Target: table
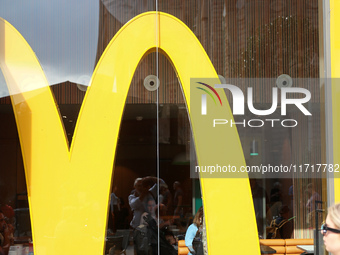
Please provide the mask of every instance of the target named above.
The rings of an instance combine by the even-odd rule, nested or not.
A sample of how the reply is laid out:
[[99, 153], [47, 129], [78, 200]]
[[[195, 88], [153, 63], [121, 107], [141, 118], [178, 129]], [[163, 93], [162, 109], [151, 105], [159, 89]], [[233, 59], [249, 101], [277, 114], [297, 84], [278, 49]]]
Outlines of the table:
[[123, 242], [123, 236], [118, 236], [115, 235], [111, 236], [107, 236], [106, 239], [105, 254], [109, 254], [109, 251], [114, 245], [115, 249], [116, 250], [123, 250], [122, 246]]
[[275, 254], [276, 252], [277, 251], [269, 246], [265, 246], [267, 245], [260, 244], [261, 255], [262, 254]]
[[304, 254], [314, 254], [314, 245], [297, 245], [297, 249], [298, 248], [304, 251], [303, 255]]
[[19, 237], [14, 237], [14, 244], [27, 244], [31, 242], [31, 238], [33, 237], [30, 236], [23, 236]]

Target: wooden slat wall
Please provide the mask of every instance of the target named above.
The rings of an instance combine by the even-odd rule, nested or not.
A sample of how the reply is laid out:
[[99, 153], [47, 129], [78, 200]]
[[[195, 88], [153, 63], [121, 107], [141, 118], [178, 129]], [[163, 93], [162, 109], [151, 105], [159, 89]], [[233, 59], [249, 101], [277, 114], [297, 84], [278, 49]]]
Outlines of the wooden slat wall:
[[10, 97], [2, 97], [4, 98], [0, 98], [0, 105], [5, 105], [3, 104], [7, 105], [5, 104], [11, 104], [11, 102]]
[[51, 86], [51, 89], [54, 94], [56, 102], [59, 104], [57, 105], [66, 104], [82, 104], [82, 102], [86, 92], [79, 90], [76, 84], [69, 81], [67, 81], [62, 83], [54, 85]]
[[[196, 34], [209, 56], [217, 72], [227, 78], [275, 78], [284, 73], [294, 78], [300, 78], [304, 77], [319, 78], [319, 59], [318, 0], [280, 0], [272, 1], [268, 0], [256, 1], [217, 0], [185, 1], [175, 0], [173, 1], [158, 1], [159, 11], [169, 13], [180, 19]], [[153, 66], [156, 54], [143, 60], [131, 84], [133, 90], [129, 94], [129, 103], [148, 103], [153, 100], [153, 96], [146, 95], [141, 81], [148, 75], [157, 73]], [[111, 15], [101, 2], [100, 28], [97, 58], [101, 55], [108, 42], [123, 24]], [[254, 101], [265, 103], [271, 102], [271, 90], [267, 90], [268, 84], [259, 82], [258, 84], [252, 84], [256, 93]], [[166, 59], [160, 56], [159, 62], [164, 71], [172, 73], [160, 77], [161, 83], [164, 87], [177, 82], [177, 78], [173, 74], [171, 65], [165, 63]], [[173, 103], [182, 102], [171, 90], [166, 87], [160, 99], [162, 103], [168, 102]], [[147, 8], [151, 10], [155, 7], [148, 1], [140, 1], [139, 6], [134, 5], [130, 13], [139, 14]], [[319, 86], [309, 88], [312, 93], [319, 90]], [[250, 84], [245, 84], [241, 87], [244, 91]], [[126, 17], [127, 20], [133, 17]]]
[[[65, 82], [59, 84], [51, 85], [51, 89], [54, 95], [56, 101], [58, 105], [65, 104], [82, 104], [83, 99], [85, 95], [85, 92], [78, 89], [77, 84], [73, 83], [69, 81], [65, 81]], [[5, 104], [11, 104], [11, 102], [10, 97], [3, 97], [5, 98], [0, 98], [0, 105]]]

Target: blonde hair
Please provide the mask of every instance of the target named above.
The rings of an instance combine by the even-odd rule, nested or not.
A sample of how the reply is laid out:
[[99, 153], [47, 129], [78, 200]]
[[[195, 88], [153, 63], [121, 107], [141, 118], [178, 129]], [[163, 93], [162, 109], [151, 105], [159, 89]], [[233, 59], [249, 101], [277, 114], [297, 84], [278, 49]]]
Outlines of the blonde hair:
[[335, 225], [339, 230], [340, 228], [340, 203], [336, 203], [338, 204], [335, 204], [328, 208], [328, 215], [330, 219]]

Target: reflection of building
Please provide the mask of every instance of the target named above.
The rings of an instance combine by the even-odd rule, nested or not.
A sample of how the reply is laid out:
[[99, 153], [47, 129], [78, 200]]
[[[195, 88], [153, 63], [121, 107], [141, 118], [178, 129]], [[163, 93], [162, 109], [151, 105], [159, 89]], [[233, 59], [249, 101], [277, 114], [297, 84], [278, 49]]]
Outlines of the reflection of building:
[[[172, 14], [184, 22], [193, 31], [204, 47], [218, 73], [225, 77], [227, 81], [239, 86], [246, 95], [246, 87], [253, 87], [254, 94], [254, 102], [259, 109], [269, 109], [272, 102], [272, 94], [271, 89], [275, 84], [275, 79], [282, 74], [287, 74], [294, 78], [295, 86], [305, 87], [313, 93], [312, 103], [313, 119], [307, 119], [294, 109], [288, 109], [288, 118], [296, 119], [299, 123], [298, 128], [290, 129], [279, 127], [254, 130], [253, 128], [238, 128], [245, 153], [249, 150], [249, 144], [255, 137], [259, 142], [260, 155], [256, 158], [244, 153], [248, 164], [301, 164], [305, 163], [314, 164], [321, 161], [324, 156], [320, 146], [320, 96], [319, 82], [298, 80], [298, 78], [316, 78], [320, 77], [319, 44], [318, 8], [316, 0], [303, 3], [299, 2], [289, 3], [285, 1], [262, 1], [254, 2], [250, 1], [200, 1], [188, 1], [174, 4], [163, 1], [158, 1], [158, 10], [164, 12]], [[159, 101], [163, 110], [169, 106], [176, 108], [175, 104], [180, 104], [184, 102], [177, 77], [171, 64], [163, 54], [150, 53], [140, 62], [133, 78], [128, 96], [126, 108], [126, 116], [137, 104], [152, 104], [156, 102], [156, 93], [148, 91], [143, 87], [143, 81], [146, 76], [157, 73], [160, 80]], [[99, 20], [100, 26], [97, 55], [97, 60], [111, 39], [122, 26], [124, 22], [132, 18], [137, 14], [154, 8], [151, 3], [144, 1], [125, 9], [114, 1], [100, 1], [100, 14]], [[304, 193], [298, 190], [304, 190], [310, 179], [292, 179], [282, 180], [283, 203], [291, 206], [291, 198], [288, 194], [289, 187], [294, 186], [295, 204], [291, 210], [292, 214], [305, 214], [302, 208], [297, 204], [299, 200], [304, 199]], [[170, 115], [171, 124], [166, 124], [164, 119], [160, 118], [160, 125], [169, 130], [161, 133], [160, 141], [166, 141], [170, 138], [174, 141], [183, 139], [174, 139], [174, 135], [185, 126], [185, 130], [190, 129], [186, 118], [177, 121], [178, 116], [178, 110], [172, 110]], [[306, 224], [305, 217], [301, 217], [295, 221], [296, 229], [304, 228]], [[264, 184], [269, 193], [275, 180], [267, 179]], [[271, 80], [240, 80], [234, 78], [275, 78]], [[314, 181], [321, 193], [321, 179]], [[278, 110], [275, 114], [275, 118], [283, 119]], [[161, 143], [161, 147], [170, 148], [167, 143]], [[259, 117], [248, 114], [247, 119]], [[314, 178], [317, 174], [310, 174], [310, 178]], [[295, 233], [297, 236], [310, 234]], [[165, 173], [170, 168], [165, 167]], [[230, 101], [231, 95], [227, 93]], [[160, 158], [162, 164], [162, 152]], [[267, 207], [271, 202], [267, 201]]]

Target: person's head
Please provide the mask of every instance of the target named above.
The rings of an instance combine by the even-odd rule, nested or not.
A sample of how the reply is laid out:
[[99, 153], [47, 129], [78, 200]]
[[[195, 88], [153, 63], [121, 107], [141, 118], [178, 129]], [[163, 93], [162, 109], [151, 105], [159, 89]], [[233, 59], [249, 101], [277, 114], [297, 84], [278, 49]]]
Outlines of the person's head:
[[309, 194], [313, 194], [314, 190], [314, 184], [313, 183], [309, 183], [307, 186], [307, 191]]
[[321, 227], [321, 232], [323, 235], [324, 244], [327, 251], [331, 252], [335, 255], [339, 255], [340, 253], [340, 203], [339, 203], [332, 206], [328, 209], [328, 214], [326, 218], [325, 224]]
[[166, 215], [166, 206], [163, 204], [159, 204], [155, 206], [155, 213], [158, 218], [158, 214], [160, 218], [161, 218]]
[[282, 184], [279, 182], [275, 182], [273, 185], [273, 186], [275, 189], [279, 189], [279, 191], [282, 187]]
[[166, 184], [161, 184], [160, 187], [160, 193], [163, 194], [168, 190], [168, 185]]
[[279, 212], [280, 216], [285, 217], [283, 218], [288, 218], [289, 212], [290, 210], [288, 206], [286, 205], [282, 205], [280, 208]]
[[200, 227], [203, 223], [203, 207], [200, 207], [195, 215], [194, 220], [193, 218], [193, 223], [198, 227]]
[[167, 227], [169, 226], [166, 226], [162, 228], [159, 230], [163, 233], [165, 238], [169, 244], [174, 245], [177, 243], [177, 239], [175, 238], [174, 233]]
[[176, 239], [174, 235], [171, 231], [169, 231], [165, 233], [165, 237], [168, 243], [172, 245], [175, 245], [177, 243]]
[[180, 187], [180, 182], [176, 181], [173, 183], [173, 189], [176, 190], [178, 190], [176, 189]]
[[137, 192], [140, 193], [141, 193], [142, 189], [142, 178], [136, 178], [134, 183], [134, 187]]
[[147, 202], [147, 212], [153, 214], [155, 213], [155, 208], [156, 204], [154, 199], [149, 199]]

